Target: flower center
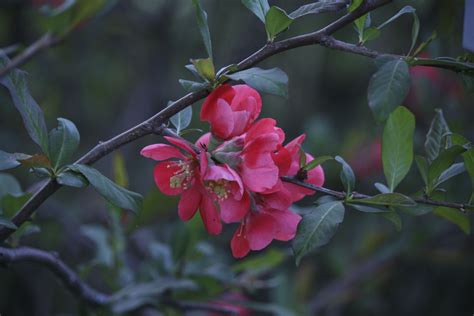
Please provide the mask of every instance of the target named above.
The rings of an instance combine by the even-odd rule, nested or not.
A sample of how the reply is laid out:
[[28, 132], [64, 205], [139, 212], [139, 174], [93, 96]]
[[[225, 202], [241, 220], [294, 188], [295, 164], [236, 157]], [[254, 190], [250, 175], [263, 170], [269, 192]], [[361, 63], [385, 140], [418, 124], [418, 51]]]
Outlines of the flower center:
[[206, 186], [207, 191], [216, 196], [218, 200], [222, 201], [228, 198], [230, 193], [231, 193], [230, 186], [230, 181], [224, 180], [225, 179], [220, 179], [215, 181], [213, 180], [211, 181], [207, 181]]
[[[173, 173], [174, 175], [170, 177], [170, 187], [173, 188], [181, 188], [181, 187], [186, 190], [190, 187], [190, 184], [194, 176], [194, 169], [191, 162], [183, 161], [179, 161], [178, 164], [179, 169], [177, 170]], [[167, 168], [171, 168], [172, 166], [170, 163], [167, 167]]]

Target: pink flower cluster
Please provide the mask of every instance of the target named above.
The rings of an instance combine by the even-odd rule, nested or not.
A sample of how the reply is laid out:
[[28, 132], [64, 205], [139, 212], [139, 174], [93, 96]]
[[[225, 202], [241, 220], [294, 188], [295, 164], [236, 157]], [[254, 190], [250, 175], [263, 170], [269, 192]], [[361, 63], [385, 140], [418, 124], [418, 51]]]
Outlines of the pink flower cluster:
[[[294, 238], [301, 217], [288, 209], [293, 203], [315, 192], [281, 180], [281, 176], [295, 176], [300, 168], [301, 145], [306, 135], [302, 135], [284, 145], [285, 133], [276, 126], [276, 121], [269, 118], [257, 119], [262, 109], [262, 100], [257, 91], [246, 85], [222, 85], [213, 91], [204, 102], [200, 115], [201, 120], [210, 122], [211, 132], [204, 135], [193, 145], [181, 139], [170, 137], [165, 137], [170, 144], [154, 144], [146, 147], [140, 152], [143, 156], [159, 161], [154, 170], [154, 178], [157, 186], [166, 195], [181, 195], [178, 207], [179, 217], [184, 221], [191, 219], [198, 210], [207, 231], [211, 234], [219, 234], [222, 230], [222, 223], [240, 223], [232, 238], [231, 245], [233, 257], [240, 258], [246, 256], [250, 250], [260, 250], [268, 246], [273, 240], [287, 241]], [[319, 165], [308, 172], [306, 182], [322, 187], [324, 180], [324, 171]], [[307, 163], [314, 158], [305, 152]]]

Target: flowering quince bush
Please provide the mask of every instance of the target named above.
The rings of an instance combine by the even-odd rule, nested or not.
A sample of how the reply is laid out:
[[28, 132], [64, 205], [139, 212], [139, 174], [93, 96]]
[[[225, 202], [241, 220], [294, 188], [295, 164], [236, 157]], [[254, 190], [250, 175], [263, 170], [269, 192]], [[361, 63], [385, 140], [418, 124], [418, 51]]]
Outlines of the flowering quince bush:
[[[96, 146], [74, 161], [80, 142], [80, 131], [70, 119], [58, 118], [57, 127], [48, 131], [43, 111], [29, 91], [26, 74], [18, 68], [41, 51], [67, 39], [79, 26], [86, 27], [88, 21], [107, 12], [117, 2], [107, 0], [73, 1], [36, 0], [32, 3], [47, 15], [46, 34], [18, 55], [0, 49], [0, 82], [23, 121], [26, 131], [37, 147], [34, 153], [13, 153], [5, 147], [0, 150], [0, 171], [23, 167], [41, 181], [32, 192], [23, 191], [17, 179], [12, 174], [0, 173], [0, 263], [10, 264], [25, 261], [41, 264], [57, 275], [72, 293], [92, 308], [102, 307], [111, 314], [124, 314], [150, 307], [162, 310], [203, 310], [215, 313], [250, 315], [249, 309], [280, 315], [293, 315], [279, 306], [258, 305], [251, 301], [250, 294], [275, 284], [265, 279], [266, 273], [292, 255], [275, 247], [256, 255], [250, 252], [264, 250], [274, 241], [290, 242], [296, 264], [330, 242], [348, 211], [368, 213], [389, 220], [398, 231], [402, 229], [402, 214], [416, 216], [430, 214], [443, 218], [469, 235], [474, 201], [474, 149], [471, 140], [452, 130], [441, 109], [429, 110], [434, 114], [428, 127], [416, 126], [417, 117], [404, 105], [417, 98], [409, 94], [411, 82], [427, 76], [440, 87], [444, 84], [438, 68], [452, 71], [462, 77], [467, 88], [474, 86], [474, 57], [467, 53], [456, 58], [428, 58], [425, 51], [436, 35], [419, 41], [420, 22], [414, 7], [406, 6], [378, 26], [372, 24], [376, 9], [391, 2], [387, 0], [321, 1], [307, 4], [291, 12], [270, 4], [267, 0], [241, 0], [262, 24], [266, 35], [265, 46], [240, 62], [217, 69], [213, 53], [208, 17], [199, 0], [193, 0], [198, 28], [207, 54], [205, 58], [192, 59], [185, 67], [198, 79], [179, 79], [187, 94], [136, 126]], [[288, 76], [279, 68], [263, 69], [255, 66], [269, 57], [284, 51], [307, 45], [316, 45], [373, 58], [377, 69], [368, 82], [367, 102], [377, 126], [377, 135], [362, 153], [348, 155], [350, 163], [340, 156], [317, 156], [303, 149], [306, 133], [296, 137], [279, 128], [275, 119], [261, 117], [264, 93], [288, 98]], [[79, 229], [81, 235], [94, 243], [96, 250], [92, 262], [81, 264], [81, 277], [56, 255], [39, 249], [24, 247], [22, 236], [41, 233], [40, 221], [34, 215], [37, 209], [60, 188], [65, 186], [80, 189], [90, 186], [107, 201], [108, 225], [83, 224]], [[152, 177], [160, 193], [156, 200], [130, 190], [123, 156], [116, 153], [113, 159], [114, 176], [111, 180], [91, 165], [124, 145], [153, 134], [164, 137], [165, 141], [141, 148], [140, 155], [156, 161]], [[407, 13], [413, 20], [409, 51], [399, 55], [378, 52], [364, 46], [381, 35], [386, 26]], [[303, 16], [321, 14], [325, 12], [342, 12], [342, 16], [320, 30], [285, 39], [279, 39], [290, 26]], [[196, 142], [187, 140], [192, 117], [192, 105], [203, 98], [199, 119], [209, 125], [209, 132], [200, 134]], [[220, 253], [200, 234], [199, 228], [205, 227], [206, 235], [219, 235], [227, 230], [231, 226], [230, 252]], [[155, 224], [141, 213], [156, 214], [159, 207], [177, 211], [179, 219], [187, 223]], [[109, 294], [98, 292], [81, 279], [98, 266], [108, 273], [100, 273]], [[446, 182], [462, 175], [473, 186], [454, 199]], [[373, 185], [374, 195], [360, 193], [356, 175], [369, 179], [379, 172], [381, 177]], [[337, 40], [332, 34], [352, 23], [358, 40], [354, 43]], [[336, 170], [342, 191], [330, 189], [324, 180], [332, 175], [326, 170]], [[409, 176], [418, 185], [414, 194], [408, 194], [401, 184]], [[294, 204], [311, 195], [315, 205], [303, 210]], [[135, 243], [127, 238], [134, 233], [130, 239], [142, 241], [138, 256], [128, 249]], [[159, 238], [148, 232], [148, 228], [161, 230]], [[170, 204], [171, 199], [164, 196], [180, 197], [176, 205]], [[459, 96], [460, 86], [452, 89]], [[140, 215], [134, 218], [128, 210]], [[325, 168], [332, 163], [335, 168]]]
[[[209, 121], [211, 132], [200, 137], [194, 147], [184, 140], [171, 137], [164, 137], [174, 146], [163, 144], [153, 144], [142, 149], [141, 155], [159, 161], [154, 170], [155, 183], [162, 192], [169, 195], [181, 195], [178, 207], [179, 217], [184, 221], [191, 219], [198, 210], [207, 231], [211, 234], [219, 234], [222, 230], [222, 223], [240, 223], [231, 241], [232, 254], [237, 258], [245, 257], [251, 250], [260, 250], [268, 246], [272, 240], [288, 241], [294, 238], [301, 216], [293, 212], [289, 209], [292, 204], [315, 192], [306, 188], [281, 181], [280, 176], [296, 176], [300, 168], [299, 163], [302, 154], [306, 156], [306, 160], [309, 164], [314, 158], [302, 150], [303, 134], [285, 145], [285, 132], [276, 125], [276, 120], [264, 118], [257, 120], [262, 108], [262, 102], [259, 92], [247, 85], [238, 85], [232, 86], [224, 84], [213, 91], [205, 100], [200, 115], [201, 120]], [[306, 175], [306, 181], [317, 186], [322, 186], [324, 182], [324, 173], [321, 166], [315, 165]]]

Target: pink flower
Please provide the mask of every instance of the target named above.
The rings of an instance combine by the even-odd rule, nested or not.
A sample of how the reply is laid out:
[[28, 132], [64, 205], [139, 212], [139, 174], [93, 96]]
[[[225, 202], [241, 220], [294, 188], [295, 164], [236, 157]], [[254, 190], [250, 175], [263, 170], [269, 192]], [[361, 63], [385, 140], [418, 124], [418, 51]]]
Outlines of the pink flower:
[[262, 104], [261, 98], [257, 91], [246, 85], [238, 85], [232, 86], [224, 84], [215, 89], [206, 99], [202, 107], [200, 115], [201, 120], [210, 122], [212, 134], [222, 140], [226, 140], [236, 136], [239, 136], [246, 132], [250, 126], [256, 119], [260, 115]]
[[253, 124], [244, 137], [244, 144], [240, 156], [242, 160], [238, 170], [246, 187], [251, 191], [256, 192], [263, 192], [272, 188], [279, 182], [279, 170], [273, 159], [273, 154], [283, 142], [285, 136], [282, 130], [276, 127], [276, 123], [274, 119], [264, 118]]
[[185, 141], [170, 137], [164, 137], [170, 142], [184, 151], [184, 154], [176, 147], [165, 144], [158, 144], [150, 145], [142, 149], [141, 154], [144, 156], [161, 162], [157, 164], [154, 170], [154, 176], [155, 182], [160, 191], [168, 195], [181, 195], [178, 207], [178, 213], [180, 218], [185, 221], [191, 219], [199, 208], [201, 217], [207, 230], [211, 234], [220, 234], [222, 227], [218, 208], [209, 194], [205, 187], [201, 176], [205, 174], [208, 166], [208, 161], [206, 152], [202, 151], [198, 155]]
[[269, 245], [273, 239], [284, 241], [288, 241], [294, 238], [301, 218], [300, 216], [288, 210], [282, 210], [271, 208], [265, 208], [259, 205], [256, 210], [249, 212], [235, 232], [231, 241], [231, 247], [232, 253], [235, 258], [241, 258], [245, 256], [252, 250], [261, 250]]

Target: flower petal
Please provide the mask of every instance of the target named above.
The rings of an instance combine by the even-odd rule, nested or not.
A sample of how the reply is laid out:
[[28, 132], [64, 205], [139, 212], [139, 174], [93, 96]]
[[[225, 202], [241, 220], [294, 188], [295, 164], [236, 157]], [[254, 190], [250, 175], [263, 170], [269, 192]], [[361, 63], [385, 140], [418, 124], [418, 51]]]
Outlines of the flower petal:
[[263, 192], [267, 190], [272, 189], [278, 182], [278, 168], [274, 165], [271, 164], [265, 167], [255, 168], [248, 168], [242, 165], [241, 171], [241, 175], [243, 183], [252, 191], [257, 192]]
[[171, 158], [175, 158], [184, 159], [185, 157], [178, 148], [170, 145], [164, 144], [153, 144], [145, 147], [141, 150], [140, 154], [145, 157], [153, 159], [159, 161], [167, 160]]
[[182, 193], [178, 206], [178, 214], [181, 220], [186, 221], [192, 218], [196, 212], [200, 204], [201, 200], [201, 194], [196, 188], [192, 187]]
[[251, 214], [249, 219], [247, 223], [247, 227], [246, 234], [249, 244], [251, 250], [260, 250], [266, 247], [270, 244], [274, 237], [275, 233], [275, 223], [273, 217], [263, 212]]
[[222, 220], [226, 223], [239, 222], [248, 212], [250, 208], [250, 200], [248, 194], [244, 194], [240, 200], [237, 200], [232, 197], [230, 197], [224, 200], [219, 202], [220, 208], [220, 212]]
[[178, 163], [174, 161], [167, 162], [162, 162], [157, 164], [154, 169], [154, 179], [156, 184], [160, 191], [167, 195], [177, 195], [181, 194], [183, 190], [182, 187], [176, 187], [174, 188], [170, 187], [170, 180], [182, 167], [178, 165]]
[[216, 110], [216, 103], [218, 99], [223, 99], [230, 104], [235, 94], [233, 87], [227, 84], [223, 84], [215, 89], [211, 93], [205, 100], [201, 109], [200, 116], [200, 120], [205, 121], [210, 121], [213, 116]]
[[197, 155], [195, 151], [188, 142], [183, 139], [181, 139], [173, 137], [168, 136], [164, 136], [165, 139], [172, 144], [184, 150], [189, 153], [194, 157], [198, 156]]
[[244, 233], [244, 229], [242, 223], [235, 232], [231, 241], [231, 245], [232, 255], [236, 258], [240, 258], [244, 257], [249, 253], [250, 249], [249, 243]]
[[221, 233], [222, 229], [222, 224], [220, 219], [219, 212], [217, 207], [211, 199], [207, 195], [202, 195], [200, 209], [200, 214], [207, 231], [211, 234], [216, 235]]
[[274, 239], [282, 241], [286, 241], [291, 240], [295, 237], [298, 225], [301, 220], [301, 216], [292, 212], [288, 210], [280, 210], [272, 209], [267, 212], [273, 217], [275, 225], [275, 232]]

